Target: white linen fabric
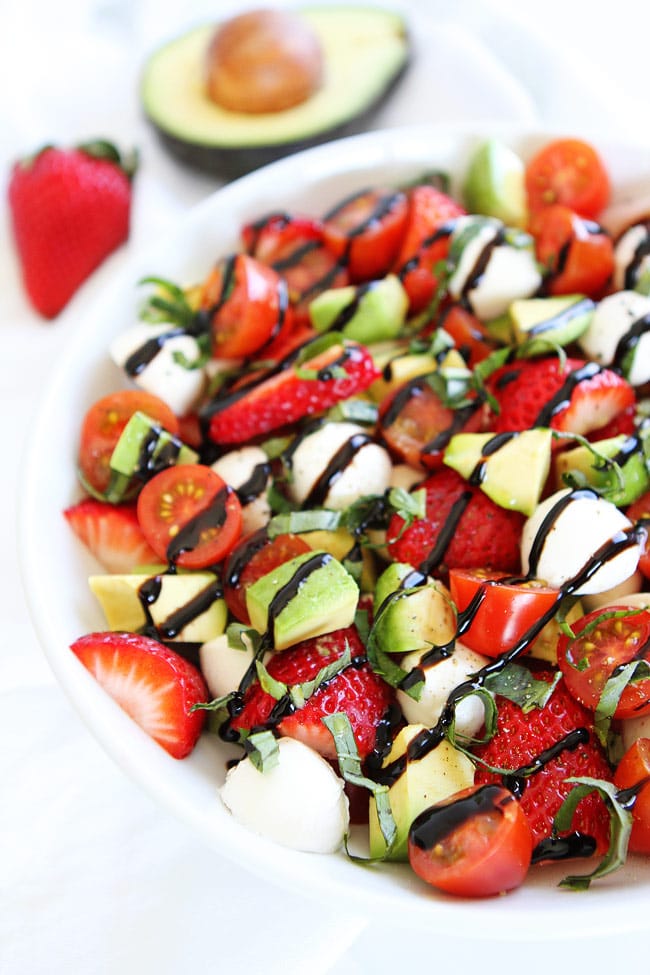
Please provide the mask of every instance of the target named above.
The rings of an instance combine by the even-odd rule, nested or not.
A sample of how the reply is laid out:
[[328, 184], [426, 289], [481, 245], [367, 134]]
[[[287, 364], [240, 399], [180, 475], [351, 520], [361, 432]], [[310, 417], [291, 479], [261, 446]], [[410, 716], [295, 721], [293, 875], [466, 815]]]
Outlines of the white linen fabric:
[[[44, 323], [30, 310], [20, 286], [5, 202], [0, 247], [0, 327], [4, 350], [0, 360], [0, 407], [3, 420], [3, 475], [0, 481], [2, 551], [0, 601], [3, 634], [0, 662], [0, 971], [9, 975], [104, 975], [154, 972], [172, 975], [202, 966], [216, 971], [353, 973], [386, 969], [399, 958], [402, 971], [416, 964], [426, 942], [416, 932], [401, 938], [397, 925], [387, 942], [359, 904], [358, 916], [341, 916], [334, 904], [318, 905], [276, 888], [273, 877], [261, 882], [204, 847], [115, 767], [82, 724], [50, 673], [30, 624], [18, 572], [13, 512], [21, 486], [21, 452], [42, 387], [75, 321], [93, 295], [106, 284], [132, 251], [173, 227], [175, 219], [217, 186], [215, 181], [187, 170], [165, 155], [140, 115], [136, 85], [143, 58], [156, 44], [197, 21], [226, 15], [242, 5], [221, 2], [142, 0], [70, 0], [63, 5], [37, 0], [21, 0], [21, 4], [3, 4], [0, 55], [5, 80], [0, 105], [0, 183], [4, 192], [10, 161], [47, 142], [72, 143], [98, 134], [140, 148], [142, 163], [136, 180], [131, 241], [90, 278], [58, 321]], [[554, 30], [540, 26], [538, 4], [473, 0], [449, 3], [412, 0], [391, 5], [407, 9], [415, 52], [412, 70], [372, 125], [393, 126], [422, 121], [457, 122], [489, 119], [641, 137], [635, 87], [641, 76], [633, 53], [622, 44], [624, 14], [633, 15], [635, 4], [619, 1], [621, 31], [591, 3], [584, 25], [579, 20], [588, 5], [545, 4], [544, 24], [564, 24]], [[465, 961], [441, 940], [436, 947], [435, 962], [464, 970]], [[526, 971], [542, 971], [540, 957], [529, 945]], [[606, 939], [591, 948], [602, 961], [608, 950]], [[482, 953], [481, 970], [489, 972], [489, 957]], [[592, 47], [578, 52], [584, 36]]]

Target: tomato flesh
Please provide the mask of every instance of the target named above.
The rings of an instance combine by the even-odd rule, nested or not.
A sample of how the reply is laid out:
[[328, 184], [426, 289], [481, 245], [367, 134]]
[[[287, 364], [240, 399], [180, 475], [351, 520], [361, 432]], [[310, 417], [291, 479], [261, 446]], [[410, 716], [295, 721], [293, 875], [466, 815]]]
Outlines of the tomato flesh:
[[533, 836], [526, 816], [511, 791], [497, 784], [470, 787], [427, 809], [415, 818], [409, 832], [409, 860], [414, 871], [429, 884], [452, 895], [468, 897], [486, 897], [500, 894], [517, 887], [523, 882], [531, 862], [533, 847]]
[[235, 493], [212, 468], [197, 464], [171, 466], [159, 473], [146, 484], [138, 497], [137, 515], [143, 534], [158, 556], [171, 564], [190, 569], [207, 568], [222, 560], [235, 544], [241, 533], [242, 518], [240, 501]]
[[647, 855], [650, 853], [650, 738], [640, 738], [632, 744], [619, 763], [614, 776], [614, 783], [619, 790], [633, 790], [635, 794], [634, 803], [632, 807], [633, 824], [629, 844], [629, 851]]
[[546, 288], [551, 295], [559, 295], [579, 293], [598, 298], [614, 271], [614, 251], [612, 238], [599, 227], [586, 221], [565, 206], [555, 205], [545, 208], [532, 216], [530, 229], [535, 239], [537, 259], [547, 269]]
[[246, 590], [256, 581], [279, 566], [297, 556], [310, 551], [309, 545], [299, 536], [288, 533], [269, 539], [266, 529], [263, 528], [243, 539], [230, 554], [224, 567], [224, 596], [229, 610], [241, 622], [250, 624], [250, 618], [246, 604]]
[[639, 562], [638, 567], [640, 571], [646, 579], [650, 579], [650, 491], [644, 494], [628, 508], [626, 513], [628, 517], [634, 524], [643, 519], [647, 519], [648, 523], [649, 536], [646, 540]]
[[408, 213], [407, 195], [400, 191], [379, 188], [361, 192], [342, 202], [326, 216], [324, 224], [324, 239], [330, 251], [347, 265], [351, 280], [355, 282], [371, 280], [385, 275], [391, 267], [401, 245], [405, 231]]
[[122, 390], [108, 395], [95, 402], [86, 413], [81, 428], [78, 461], [79, 473], [85, 486], [100, 496], [106, 492], [111, 476], [109, 462], [114, 449], [127, 423], [136, 411], [143, 412], [175, 437], [179, 432], [179, 423], [175, 415], [165, 402], [154, 395], [141, 390]]
[[558, 592], [538, 581], [511, 580], [503, 574], [479, 570], [451, 569], [449, 578], [450, 592], [460, 614], [467, 609], [475, 598], [481, 601], [467, 629], [463, 629], [461, 636], [462, 644], [485, 656], [495, 657], [515, 647], [535, 623], [558, 602]]
[[[562, 634], [558, 642], [558, 664], [571, 694], [586, 707], [595, 710], [608, 680], [621, 667], [635, 660], [650, 660], [650, 613], [645, 610], [638, 611], [622, 604], [601, 609], [596, 609], [573, 624], [574, 639]], [[613, 717], [624, 719], [650, 712], [650, 678], [627, 684], [620, 697]]]
[[528, 163], [525, 170], [525, 183], [529, 209], [535, 211], [557, 203], [569, 207], [582, 216], [594, 220], [608, 204], [610, 195], [610, 182], [606, 168], [598, 153], [590, 144], [578, 139], [558, 139], [546, 144]]

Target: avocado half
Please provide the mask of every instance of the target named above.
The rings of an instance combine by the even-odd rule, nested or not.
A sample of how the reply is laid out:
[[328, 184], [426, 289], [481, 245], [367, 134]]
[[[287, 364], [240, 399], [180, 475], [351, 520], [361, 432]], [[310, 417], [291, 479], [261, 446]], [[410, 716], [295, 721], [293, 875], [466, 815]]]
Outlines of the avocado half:
[[361, 130], [392, 91], [408, 66], [410, 49], [405, 20], [400, 14], [376, 7], [301, 7], [297, 12], [314, 29], [323, 46], [325, 77], [321, 88], [303, 103], [278, 113], [248, 114], [224, 110], [210, 99], [205, 91], [204, 70], [207, 48], [216, 28], [214, 24], [201, 25], [155, 51], [145, 65], [141, 86], [142, 108], [166, 148], [180, 161], [222, 178], [233, 178], [296, 151]]

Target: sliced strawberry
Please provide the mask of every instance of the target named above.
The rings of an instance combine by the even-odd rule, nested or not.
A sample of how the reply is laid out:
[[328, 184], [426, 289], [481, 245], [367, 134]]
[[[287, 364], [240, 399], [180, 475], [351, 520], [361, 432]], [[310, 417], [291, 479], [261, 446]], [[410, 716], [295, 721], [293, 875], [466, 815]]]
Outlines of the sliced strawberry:
[[135, 505], [126, 505], [118, 506], [92, 499], [86, 499], [67, 509], [63, 513], [74, 533], [108, 572], [115, 573], [129, 573], [139, 565], [158, 562], [159, 558], [144, 538], [137, 519]]
[[444, 576], [450, 568], [470, 568], [478, 566], [488, 569], [514, 573], [520, 570], [519, 542], [524, 519], [519, 513], [497, 506], [477, 487], [472, 486], [453, 470], [443, 468], [418, 486], [426, 491], [426, 513], [424, 518], [415, 520], [408, 528], [400, 515], [394, 515], [389, 525], [387, 536], [389, 553], [395, 561], [409, 563], [436, 576]]
[[523, 430], [538, 426], [549, 426], [556, 430], [584, 435], [604, 427], [635, 403], [634, 390], [623, 378], [611, 370], [583, 360], [569, 358], [563, 363], [556, 356], [533, 360], [526, 360], [502, 367], [490, 377], [490, 389], [498, 401], [500, 411], [494, 421], [495, 432]]
[[356, 628], [352, 626], [299, 643], [290, 649], [275, 654], [266, 665], [272, 677], [290, 686], [300, 684], [313, 679], [323, 667], [338, 659], [349, 645], [353, 663], [320, 686], [301, 708], [296, 709], [288, 702], [279, 703], [256, 682], [245, 693], [243, 710], [231, 720], [231, 727], [236, 730], [276, 726], [280, 734], [299, 739], [329, 759], [337, 759], [333, 737], [322, 722], [324, 716], [340, 712], [348, 714], [360, 756], [365, 758], [374, 747], [377, 729], [393, 698], [392, 689], [364, 663], [365, 650]]
[[201, 732], [205, 718], [205, 711], [192, 711], [193, 705], [209, 700], [209, 693], [200, 672], [183, 657], [155, 640], [139, 634], [115, 632], [100, 632], [86, 635], [73, 642], [71, 649], [104, 689], [136, 723], [174, 758], [184, 758], [193, 750]]
[[251, 388], [247, 386], [209, 404], [203, 414], [209, 421], [209, 437], [216, 443], [240, 443], [296, 421], [302, 417], [323, 411], [338, 402], [364, 390], [378, 377], [379, 373], [368, 351], [358, 343], [348, 341], [335, 345], [297, 366], [292, 365], [270, 376]]
[[[566, 780], [573, 776], [586, 776], [611, 781], [611, 771], [593, 730], [593, 717], [570, 695], [562, 679], [546, 705], [524, 713], [519, 706], [498, 696], [498, 731], [489, 743], [476, 749], [476, 755], [493, 767], [516, 770], [529, 765], [576, 729], [586, 729], [590, 738], [573, 749], [561, 748], [558, 754], [541, 764], [540, 770], [526, 778], [521, 803], [530, 823], [536, 844], [551, 835], [553, 818], [572, 787]], [[593, 837], [600, 853], [608, 848], [609, 818], [602, 799], [591, 794], [579, 803], [571, 828]], [[476, 783], [498, 782], [502, 777], [478, 766], [476, 776]], [[552, 679], [551, 671], [540, 671], [535, 676], [548, 681]]]

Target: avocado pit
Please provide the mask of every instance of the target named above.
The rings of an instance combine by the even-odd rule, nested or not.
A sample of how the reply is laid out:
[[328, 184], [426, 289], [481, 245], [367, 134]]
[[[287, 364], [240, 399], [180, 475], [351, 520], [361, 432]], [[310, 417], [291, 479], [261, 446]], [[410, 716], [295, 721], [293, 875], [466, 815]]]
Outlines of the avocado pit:
[[289, 12], [269, 9], [258, 9], [234, 17], [219, 27], [211, 40], [207, 54], [207, 92], [212, 100], [226, 110], [253, 114], [279, 112], [302, 103], [319, 89], [323, 76], [323, 54], [320, 42], [314, 31], [298, 16]]

